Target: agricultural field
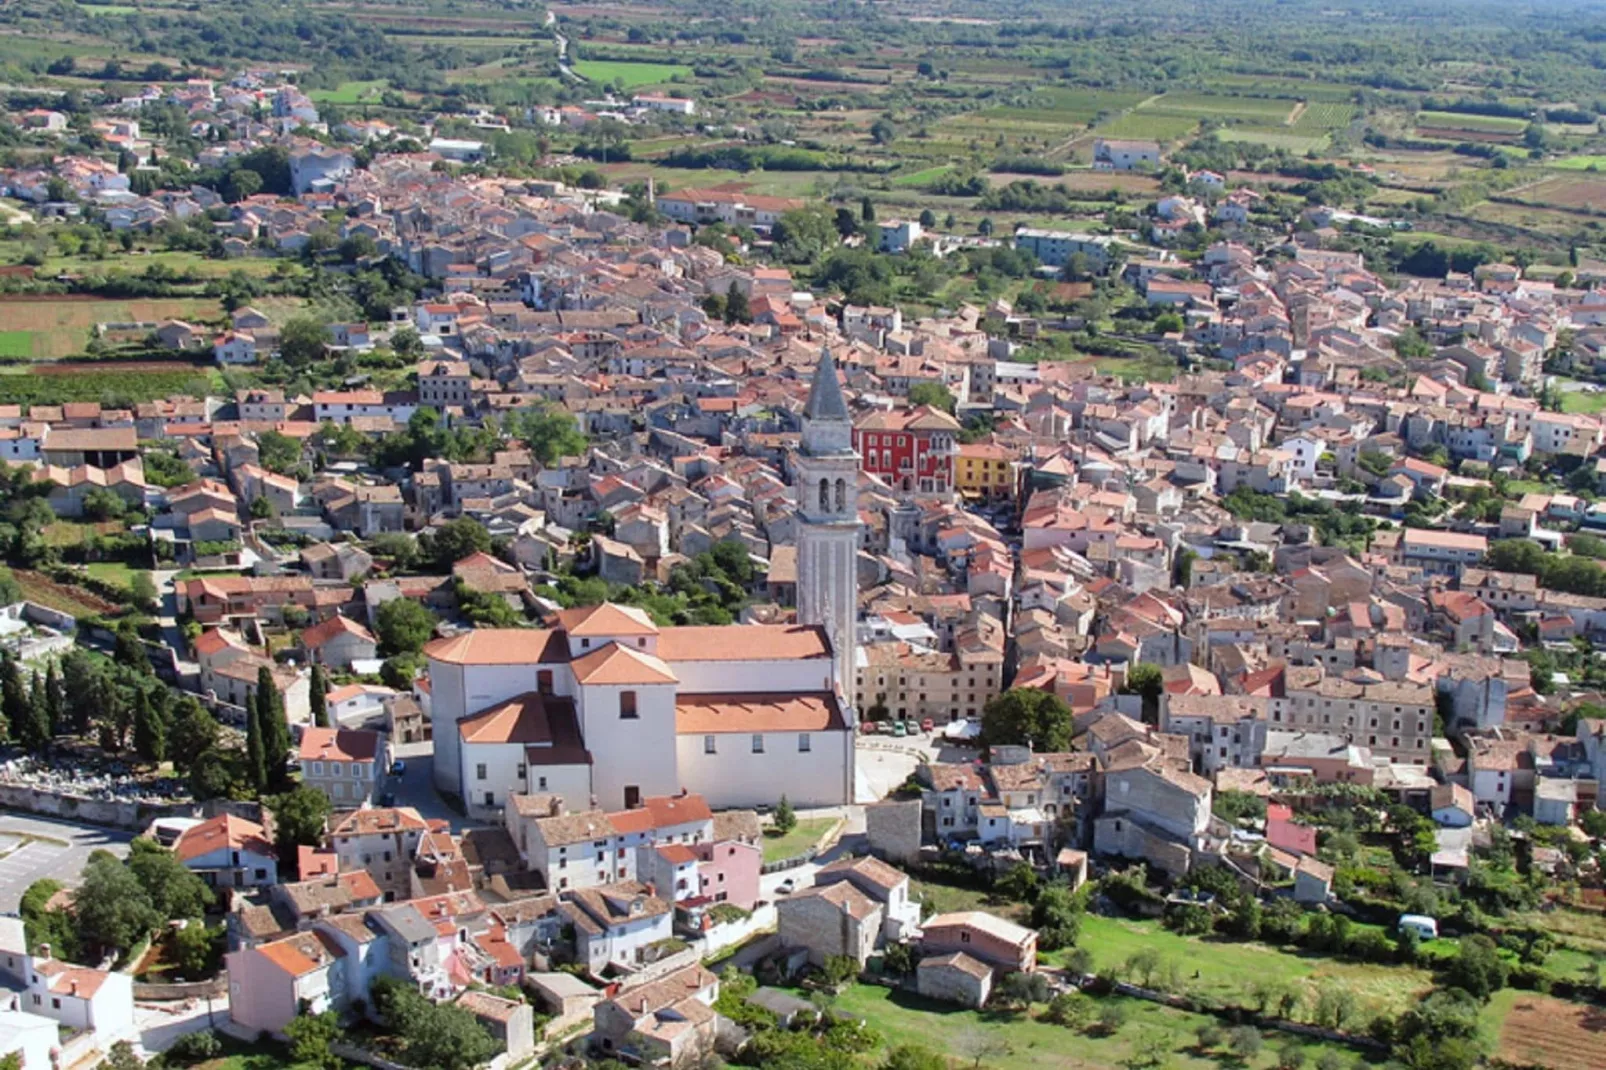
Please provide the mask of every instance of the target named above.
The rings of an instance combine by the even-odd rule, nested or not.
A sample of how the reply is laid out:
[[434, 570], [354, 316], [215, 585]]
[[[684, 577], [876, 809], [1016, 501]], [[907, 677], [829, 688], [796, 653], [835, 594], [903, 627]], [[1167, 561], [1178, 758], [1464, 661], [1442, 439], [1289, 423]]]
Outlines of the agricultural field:
[[1353, 963], [1286, 952], [1264, 945], [1185, 937], [1170, 932], [1153, 923], [1089, 916], [1085, 918], [1079, 943], [1093, 954], [1096, 971], [1118, 971], [1130, 956], [1143, 949], [1153, 949], [1177, 969], [1180, 987], [1188, 993], [1247, 1003], [1250, 986], [1258, 981], [1293, 986], [1310, 1002], [1322, 984], [1339, 984], [1351, 991], [1363, 1013], [1397, 1013], [1406, 1009], [1433, 986], [1429, 971], [1397, 966]]
[[370, 101], [377, 101], [389, 84], [385, 79], [374, 81], [350, 81], [342, 83], [333, 90], [311, 90], [307, 95], [316, 103], [352, 105]]
[[1288, 122], [1296, 103], [1287, 99], [1229, 96], [1199, 93], [1168, 93], [1143, 103], [1138, 109], [1143, 112], [1229, 121], [1240, 121], [1247, 124], [1264, 125]]
[[1418, 128], [1468, 131], [1501, 134], [1521, 134], [1529, 124], [1527, 119], [1502, 116], [1491, 116], [1435, 111], [1421, 111], [1416, 114], [1416, 124]]
[[1594, 1070], [1602, 1065], [1602, 1033], [1606, 1031], [1606, 1009], [1527, 993], [1513, 993], [1510, 1008], [1499, 1031], [1498, 1055], [1505, 1065], [1543, 1070]]
[[1282, 149], [1300, 156], [1308, 152], [1319, 152], [1328, 146], [1330, 139], [1325, 133], [1310, 134], [1298, 132], [1298, 128], [1229, 127], [1217, 131], [1217, 136], [1221, 141], [1260, 144], [1272, 149]]
[[1197, 129], [1201, 117], [1160, 113], [1142, 109], [1138, 109], [1119, 116], [1095, 128], [1095, 132], [1098, 136], [1110, 138], [1152, 140], [1164, 142], [1174, 142], [1189, 136]]
[[1564, 170], [1587, 171], [1606, 170], [1606, 155], [1574, 155], [1546, 162], [1547, 167]]
[[[985, 1049], [980, 1058], [994, 1070], [1063, 1070], [1068, 1067], [1097, 1068], [1156, 1064], [1140, 1061], [1152, 1050], [1164, 1051], [1164, 1065], [1179, 1070], [1218, 1070], [1221, 1064], [1195, 1047], [1198, 1027], [1213, 1019], [1138, 1000], [1115, 997], [1094, 1000], [1100, 1007], [1113, 1002], [1127, 1012], [1126, 1024], [1109, 1036], [1085, 1034], [1027, 1016], [965, 1010], [880, 986], [859, 984], [851, 986], [833, 1001], [833, 1010], [861, 1019], [890, 1046], [915, 1044], [964, 1057], [966, 1066], [978, 1056], [965, 1053]], [[1312, 1063], [1326, 1051], [1348, 1054], [1346, 1049], [1320, 1044], [1294, 1043]]]
[[1597, 211], [1606, 210], [1606, 175], [1596, 175], [1583, 170], [1547, 177], [1535, 184], [1512, 191], [1512, 195], [1528, 203], [1567, 209]]
[[[82, 299], [73, 294], [29, 297], [8, 297], [0, 300], [0, 335], [7, 355], [26, 356], [41, 360], [60, 358], [82, 353], [94, 324], [105, 322], [155, 322], [175, 318], [193, 322], [215, 320], [222, 316], [221, 304], [210, 298], [103, 299]], [[22, 352], [21, 335], [28, 335], [29, 351]]]
[[604, 84], [621, 83], [626, 90], [664, 83], [677, 78], [689, 78], [694, 73], [690, 67], [677, 64], [607, 60], [579, 60], [573, 64], [575, 71], [592, 82]]
[[1296, 115], [1291, 125], [1298, 132], [1325, 131], [1344, 128], [1353, 120], [1356, 110], [1353, 105], [1341, 102], [1309, 102], [1296, 109]]

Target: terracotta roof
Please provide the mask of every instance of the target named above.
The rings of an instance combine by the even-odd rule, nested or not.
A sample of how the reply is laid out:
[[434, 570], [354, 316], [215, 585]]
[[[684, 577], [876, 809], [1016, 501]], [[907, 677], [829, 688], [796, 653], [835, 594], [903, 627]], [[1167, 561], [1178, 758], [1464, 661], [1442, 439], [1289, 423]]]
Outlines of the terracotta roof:
[[360, 762], [373, 762], [378, 752], [380, 739], [379, 733], [366, 730], [309, 726], [304, 729], [299, 748], [299, 757], [301, 761], [318, 760]]
[[700, 661], [798, 660], [831, 657], [831, 648], [823, 628], [810, 625], [754, 625], [678, 626], [661, 631], [657, 649], [659, 655], [665, 662]]
[[666, 664], [656, 656], [614, 643], [609, 643], [603, 647], [574, 660], [571, 667], [578, 683], [589, 685], [645, 685], [678, 683], [678, 679]]
[[264, 855], [271, 855], [273, 850], [261, 825], [228, 813], [223, 813], [185, 830], [174, 844], [174, 855], [186, 863], [217, 850], [226, 849], [248, 849]]
[[834, 693], [819, 692], [810, 694], [680, 694], [676, 702], [676, 732], [683, 734], [798, 732], [841, 730], [847, 728]]
[[339, 953], [338, 946], [333, 944], [331, 939], [315, 931], [299, 933], [257, 948], [257, 952], [293, 977], [300, 977], [330, 963]]
[[963, 952], [955, 952], [951, 954], [920, 959], [918, 967], [920, 971], [933, 970], [941, 968], [954, 968], [979, 980], [991, 976], [993, 970], [981, 961]]
[[310, 650], [315, 650], [332, 640], [342, 635], [349, 635], [370, 643], [376, 642], [375, 637], [363, 625], [346, 617], [337, 614], [322, 622], [303, 631], [301, 638], [303, 646]]
[[660, 632], [645, 611], [635, 607], [604, 603], [597, 606], [563, 610], [553, 614], [558, 626], [571, 637], [582, 638], [653, 635]]
[[432, 641], [424, 647], [424, 654], [434, 660], [454, 664], [487, 665], [555, 664], [569, 662], [568, 646], [561, 631], [532, 629], [477, 629], [456, 636]]
[[685, 794], [683, 795], [647, 797], [638, 808], [611, 813], [608, 818], [618, 831], [626, 833], [657, 829], [695, 822], [711, 821], [713, 815], [702, 795]]

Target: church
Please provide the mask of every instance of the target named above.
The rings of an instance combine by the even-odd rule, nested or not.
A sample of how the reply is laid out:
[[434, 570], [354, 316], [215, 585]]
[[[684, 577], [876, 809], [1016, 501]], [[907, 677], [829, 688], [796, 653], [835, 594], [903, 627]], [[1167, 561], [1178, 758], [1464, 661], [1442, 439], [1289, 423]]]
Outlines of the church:
[[639, 608], [611, 604], [560, 611], [545, 629], [477, 629], [427, 644], [436, 787], [461, 798], [473, 817], [494, 817], [515, 794], [560, 795], [571, 811], [631, 809], [648, 797], [695, 792], [716, 809], [775, 805], [784, 794], [798, 808], [844, 805], [854, 801], [854, 665], [859, 527], [855, 498], [858, 460], [852, 448], [852, 425], [830, 353], [823, 353], [811, 384], [796, 467], [798, 518], [798, 615], [796, 624], [659, 627]]

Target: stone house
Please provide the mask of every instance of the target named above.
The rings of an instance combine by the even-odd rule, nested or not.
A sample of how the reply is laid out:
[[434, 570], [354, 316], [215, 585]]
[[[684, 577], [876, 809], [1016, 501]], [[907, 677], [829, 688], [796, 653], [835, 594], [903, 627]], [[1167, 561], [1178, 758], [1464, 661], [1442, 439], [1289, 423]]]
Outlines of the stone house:
[[850, 956], [862, 968], [872, 953], [883, 928], [884, 912], [882, 905], [864, 894], [851, 882], [845, 880], [832, 884], [818, 885], [799, 891], [776, 903], [782, 947], [806, 949], [809, 963], [822, 966], [829, 956]]
[[985, 963], [963, 952], [953, 953], [925, 958], [920, 961], [917, 968], [917, 990], [922, 997], [977, 1009], [983, 1006], [991, 994], [994, 970]]

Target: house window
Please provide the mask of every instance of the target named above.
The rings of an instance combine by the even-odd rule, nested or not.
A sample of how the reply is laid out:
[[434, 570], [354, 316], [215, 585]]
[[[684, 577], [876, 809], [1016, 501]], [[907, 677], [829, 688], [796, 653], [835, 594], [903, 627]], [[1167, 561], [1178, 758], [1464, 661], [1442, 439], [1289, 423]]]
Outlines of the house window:
[[717, 753], [716, 746], [716, 737], [713, 735], [705, 735], [703, 741], [704, 753], [712, 755]]
[[488, 807], [494, 805], [494, 793], [489, 791], [484, 793], [484, 805]]
[[810, 736], [806, 733], [801, 733], [798, 737], [798, 751], [801, 753], [806, 753], [811, 751], [811, 743]]
[[478, 763], [476, 766], [476, 780], [483, 780], [487, 779], [487, 766], [483, 763]]
[[621, 691], [620, 696], [620, 719], [638, 719], [636, 696], [636, 691]]
[[963, 931], [959, 933], [961, 943], [969, 943], [971, 938], [970, 933]]
[[315, 776], [323, 776], [323, 762], [311, 762], [311, 773]]
[[624, 800], [626, 809], [633, 809], [640, 806], [641, 794], [639, 786], [629, 785], [624, 788]]
[[764, 740], [762, 734], [754, 734], [751, 738], [751, 745], [752, 753], [764, 753]]
[[547, 791], [547, 777], [542, 776], [538, 778], [538, 791]]

